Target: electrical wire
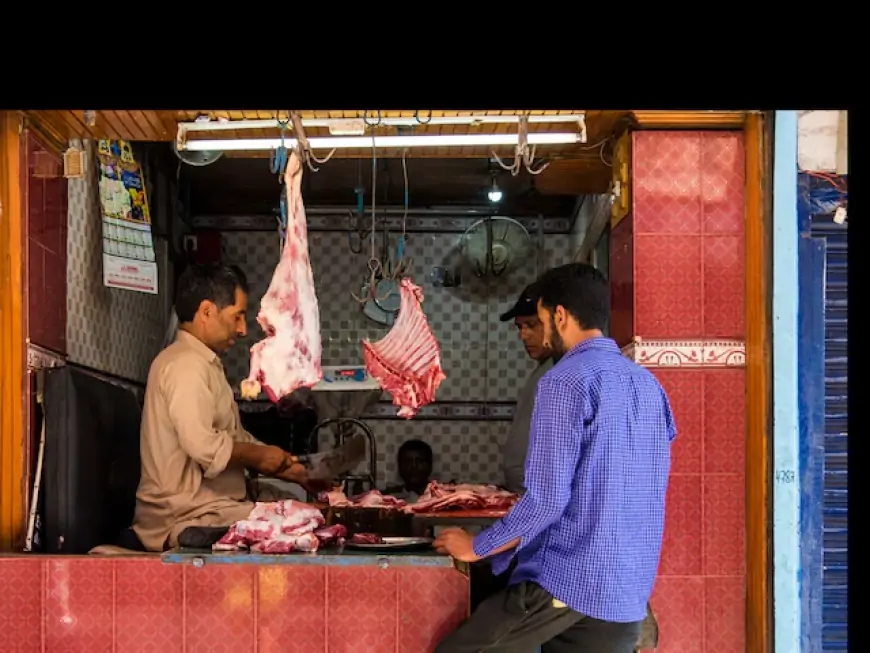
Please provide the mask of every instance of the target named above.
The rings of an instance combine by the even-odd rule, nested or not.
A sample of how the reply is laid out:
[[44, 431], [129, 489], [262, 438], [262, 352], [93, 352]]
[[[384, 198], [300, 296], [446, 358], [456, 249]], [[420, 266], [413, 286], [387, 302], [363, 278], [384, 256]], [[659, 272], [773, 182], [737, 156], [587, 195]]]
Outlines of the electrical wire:
[[[398, 258], [401, 260], [403, 256], [406, 239], [406, 225], [409, 206], [409, 188], [407, 166], [406, 160], [407, 148], [402, 151], [402, 163], [404, 186], [404, 209], [402, 221], [402, 233], [399, 245]], [[431, 118], [431, 111], [430, 113], [430, 120]]]

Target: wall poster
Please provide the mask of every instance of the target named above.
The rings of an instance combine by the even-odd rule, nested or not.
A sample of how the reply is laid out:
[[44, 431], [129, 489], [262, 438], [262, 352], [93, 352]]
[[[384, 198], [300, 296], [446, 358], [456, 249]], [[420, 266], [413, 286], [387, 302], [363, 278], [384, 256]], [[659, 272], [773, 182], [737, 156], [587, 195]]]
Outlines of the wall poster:
[[144, 180], [140, 166], [135, 160], [130, 143], [120, 140], [100, 140], [98, 144], [99, 170], [99, 185], [103, 234], [103, 273], [105, 286], [154, 294], [158, 294], [158, 276], [151, 230], [151, 220]]

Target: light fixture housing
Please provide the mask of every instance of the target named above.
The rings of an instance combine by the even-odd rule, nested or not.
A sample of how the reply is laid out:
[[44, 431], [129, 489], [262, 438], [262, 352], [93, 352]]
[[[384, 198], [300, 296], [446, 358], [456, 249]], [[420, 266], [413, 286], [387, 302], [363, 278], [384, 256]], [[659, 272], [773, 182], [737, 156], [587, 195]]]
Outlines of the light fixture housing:
[[[314, 137], [307, 139], [311, 149], [316, 150], [351, 149], [369, 149], [373, 147], [381, 149], [398, 149], [422, 147], [482, 147], [515, 146], [519, 143], [517, 134], [453, 134], [405, 136], [380, 136]], [[296, 147], [296, 139], [264, 138], [266, 139], [220, 139], [186, 140], [178, 143], [178, 150], [197, 151], [266, 151], [276, 149], [283, 144], [287, 148]], [[580, 133], [545, 132], [529, 133], [526, 141], [531, 145], [568, 145], [582, 142]]]
[[[521, 116], [517, 115], [476, 115], [454, 116], [435, 116], [423, 121], [414, 117], [385, 117], [379, 118], [373, 115], [362, 118], [301, 118], [303, 127], [332, 128], [346, 124], [351, 121], [362, 121], [365, 127], [416, 127], [458, 125], [476, 126], [495, 124], [518, 124]], [[272, 119], [242, 120], [197, 121], [178, 123], [180, 132], [195, 131], [222, 131], [226, 130], [239, 131], [251, 129], [275, 129], [278, 120]], [[585, 112], [571, 114], [545, 115], [532, 115], [526, 116], [528, 124], [556, 124], [573, 125], [582, 133], [585, 143]]]

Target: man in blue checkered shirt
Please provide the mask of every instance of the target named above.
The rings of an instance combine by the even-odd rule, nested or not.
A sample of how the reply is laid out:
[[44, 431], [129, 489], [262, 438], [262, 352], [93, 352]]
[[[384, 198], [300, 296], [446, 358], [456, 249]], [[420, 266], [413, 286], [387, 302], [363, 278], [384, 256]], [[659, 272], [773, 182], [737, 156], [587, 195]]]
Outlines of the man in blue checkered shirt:
[[525, 474], [526, 492], [508, 515], [474, 537], [460, 529], [445, 529], [434, 546], [459, 560], [471, 562], [491, 557], [494, 573], [501, 573], [516, 557], [516, 566], [507, 589], [485, 600], [463, 625], [438, 645], [436, 653], [530, 653], [540, 647], [543, 653], [586, 651], [590, 653], [631, 653], [635, 648], [658, 567], [663, 533], [665, 499], [670, 467], [670, 448], [676, 432], [668, 398], [653, 374], [622, 356], [615, 342], [601, 333], [609, 313], [609, 287], [602, 274], [590, 265], [572, 264], [548, 271], [535, 283], [539, 317], [545, 327], [545, 338], [558, 362], [538, 383]]

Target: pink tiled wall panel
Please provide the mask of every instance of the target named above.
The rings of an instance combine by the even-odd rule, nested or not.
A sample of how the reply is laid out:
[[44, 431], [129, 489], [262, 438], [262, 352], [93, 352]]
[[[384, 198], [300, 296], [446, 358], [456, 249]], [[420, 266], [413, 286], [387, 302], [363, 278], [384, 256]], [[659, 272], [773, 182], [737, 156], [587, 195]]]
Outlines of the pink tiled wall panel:
[[701, 474], [704, 469], [704, 435], [705, 431], [704, 414], [704, 384], [698, 370], [686, 369], [655, 369], [654, 373], [667, 393], [678, 431], [678, 436], [672, 446], [671, 474]]
[[745, 190], [743, 136], [741, 132], [655, 132], [636, 132], [633, 136], [633, 228], [635, 235], [635, 335], [647, 338], [673, 339], [696, 338], [742, 338], [744, 334], [744, 268], [743, 247]]
[[664, 369], [653, 370], [668, 394], [679, 433], [672, 449], [672, 469], [667, 498], [664, 541], [653, 605], [660, 622], [661, 651], [700, 653], [743, 650], [744, 635], [745, 531], [745, 369]]
[[4, 653], [96, 653], [119, 651], [126, 653], [179, 653], [189, 651], [278, 653], [301, 650], [311, 653], [343, 653], [349, 651], [393, 653], [426, 653], [466, 617], [468, 609], [468, 578], [451, 568], [411, 568], [207, 565], [201, 569], [178, 565], [165, 565], [156, 558], [121, 559], [69, 557], [24, 557], [0, 558], [0, 650]]
[[634, 334], [635, 285], [634, 270], [634, 249], [632, 223], [632, 217], [629, 213], [612, 230], [609, 241], [610, 256], [609, 271], [611, 294], [610, 335], [621, 348], [630, 342]]
[[705, 652], [716, 653], [730, 651], [741, 653], [746, 650], [745, 641], [745, 608], [746, 594], [744, 577], [709, 577], [704, 579], [704, 595], [705, 617], [704, 628]]
[[[655, 653], [705, 653], [705, 618], [706, 608], [704, 592], [705, 582], [702, 577], [676, 576], [674, 577], [658, 577], [651, 601], [657, 617], [659, 628], [659, 644]], [[725, 648], [710, 653], [740, 653], [739, 650]]]
[[746, 393], [745, 368], [736, 369], [708, 369], [703, 371], [704, 441], [704, 472], [708, 474], [732, 474], [745, 475], [746, 426]]
[[703, 291], [703, 315], [702, 334], [708, 338], [722, 338], [743, 339], [745, 335], [745, 270], [744, 241], [742, 235], [708, 235], [703, 237], [702, 265]]
[[[28, 131], [23, 159], [23, 185], [26, 196], [27, 232], [27, 255], [28, 259], [27, 282], [29, 339], [34, 343], [61, 353], [66, 353], [66, 296], [67, 232], [67, 181], [62, 175], [62, 165], [60, 155], [53, 153]], [[37, 157], [51, 156], [56, 162], [56, 174], [46, 178], [35, 176]]]
[[635, 334], [645, 339], [681, 339], [697, 337], [702, 333], [703, 285], [701, 276], [702, 266], [702, 237], [694, 235], [637, 234], [635, 240]]

